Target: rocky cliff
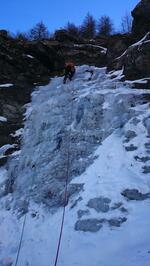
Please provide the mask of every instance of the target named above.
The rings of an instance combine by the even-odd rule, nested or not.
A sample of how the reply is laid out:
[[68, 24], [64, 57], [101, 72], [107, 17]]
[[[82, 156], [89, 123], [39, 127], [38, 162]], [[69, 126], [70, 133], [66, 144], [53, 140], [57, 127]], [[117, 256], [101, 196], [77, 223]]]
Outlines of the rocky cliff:
[[[56, 48], [48, 45], [46, 42], [30, 42], [17, 40], [12, 38], [8, 36], [6, 31], [2, 30], [0, 33], [0, 119], [0, 146], [7, 144], [12, 145], [13, 143], [13, 148], [9, 149], [10, 154], [14, 149], [18, 149], [19, 141], [16, 137], [12, 137], [12, 135], [15, 131], [23, 126], [23, 114], [25, 111], [24, 105], [30, 101], [30, 96], [32, 91], [36, 85], [44, 84], [48, 83], [51, 75], [57, 71], [62, 70], [64, 63], [63, 58], [59, 52], [55, 50]], [[0, 159], [0, 164], [4, 164], [2, 163], [5, 162], [5, 158]]]
[[149, 30], [150, 32], [150, 1], [148, 0], [141, 0], [138, 4], [134, 9], [132, 12], [133, 19], [132, 32], [136, 37], [137, 39], [143, 37]]
[[[113, 42], [109, 50], [108, 48], [108, 55], [110, 59], [108, 62], [108, 70], [116, 70], [123, 69], [124, 79], [133, 80], [145, 79], [140, 84], [135, 82], [136, 87], [143, 88], [150, 88], [150, 83], [149, 79], [150, 75], [150, 0], [141, 0], [139, 4], [135, 8], [132, 12], [133, 19], [132, 32], [128, 37], [127, 35], [123, 44], [123, 36], [121, 36], [121, 40]], [[115, 49], [117, 52], [116, 54]]]
[[137, 42], [130, 46], [129, 47], [122, 55], [116, 58], [113, 62], [113, 68], [116, 70], [123, 69], [124, 78], [130, 80], [134, 80], [143, 79], [147, 80], [146, 84], [142, 84], [142, 87], [149, 88], [150, 67], [150, 33], [147, 33], [141, 40]]

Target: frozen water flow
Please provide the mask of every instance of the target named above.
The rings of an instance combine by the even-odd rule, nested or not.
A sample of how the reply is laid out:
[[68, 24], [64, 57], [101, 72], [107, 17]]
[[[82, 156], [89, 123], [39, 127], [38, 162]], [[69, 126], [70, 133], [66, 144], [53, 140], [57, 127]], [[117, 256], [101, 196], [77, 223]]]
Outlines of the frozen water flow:
[[[149, 249], [150, 241], [147, 233], [150, 225], [150, 219], [148, 219], [149, 207], [150, 178], [149, 174], [150, 146], [149, 140], [150, 132], [150, 106], [149, 101], [150, 93], [145, 90], [130, 89], [130, 85], [119, 81], [120, 72], [116, 73], [117, 77], [111, 80], [105, 68], [101, 69], [86, 65], [78, 67], [73, 81], [63, 85], [63, 78], [53, 78], [49, 85], [37, 88], [32, 95], [32, 102], [27, 107], [24, 130], [16, 132], [17, 136], [22, 134], [22, 146], [21, 151], [10, 158], [6, 167], [0, 168], [0, 189], [2, 197], [0, 203], [1, 214], [0, 221], [0, 233], [2, 237], [0, 241], [0, 266], [12, 265], [16, 257], [24, 214], [27, 213], [27, 219], [18, 266], [43, 266], [54, 265], [57, 244], [62, 215], [62, 207], [64, 203], [64, 192], [67, 170], [69, 166], [68, 204], [66, 208], [66, 213], [63, 240], [58, 265], [65, 266], [95, 266], [99, 265], [106, 266], [116, 266], [149, 266]], [[85, 70], [93, 70], [94, 74], [89, 81], [90, 74]], [[6, 147], [0, 148], [0, 153], [3, 157]], [[69, 151], [69, 163], [67, 159]]]

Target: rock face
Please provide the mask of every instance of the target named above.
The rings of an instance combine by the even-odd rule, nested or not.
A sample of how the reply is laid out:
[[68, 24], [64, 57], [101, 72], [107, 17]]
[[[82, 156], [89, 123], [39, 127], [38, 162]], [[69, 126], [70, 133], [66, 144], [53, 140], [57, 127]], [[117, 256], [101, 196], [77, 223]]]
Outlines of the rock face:
[[[110, 38], [110, 42], [108, 46], [107, 58], [107, 62], [108, 70], [109, 71], [113, 69], [118, 70], [123, 68], [125, 72], [123, 72], [125, 79], [132, 80], [147, 78], [150, 76], [150, 36], [150, 21], [150, 0], [141, 0], [139, 4], [135, 8], [132, 12], [133, 19], [132, 30], [132, 35], [121, 35], [116, 37], [112, 35], [112, 41]], [[150, 88], [150, 81], [148, 80], [141, 84], [137, 83], [133, 84], [136, 88]], [[142, 40], [139, 42], [140, 38]]]
[[137, 36], [137, 38], [143, 37], [149, 30], [150, 32], [150, 1], [148, 0], [141, 0], [140, 2], [135, 8], [132, 12], [133, 20], [132, 33]]
[[[7, 31], [1, 29], [0, 34], [0, 85], [5, 87], [0, 87], [0, 115], [8, 120], [6, 122], [0, 121], [0, 147], [6, 144], [16, 144], [16, 139], [14, 143], [14, 138], [12, 138], [11, 133], [13, 133], [18, 129], [23, 126], [23, 114], [25, 111], [24, 104], [30, 101], [30, 95], [35, 85], [45, 84], [49, 83], [50, 75], [56, 71], [61, 71], [64, 66], [64, 61], [63, 57], [60, 52], [60, 50], [54, 47], [45, 41], [39, 42], [35, 42], [19, 41], [8, 36]], [[10, 89], [4, 86], [8, 83], [12, 85]]]
[[6, 122], [0, 121], [0, 147], [6, 144], [13, 145], [11, 149], [10, 147], [5, 153], [6, 157], [2, 157], [0, 160], [0, 164], [1, 166], [6, 163], [7, 159], [11, 153], [12, 153], [20, 148], [20, 139], [17, 137], [12, 136], [15, 132], [15, 131], [23, 127], [23, 115], [25, 111], [25, 109], [24, 104], [30, 101], [30, 95], [33, 88], [32, 86], [24, 87], [12, 86], [14, 87], [8, 88], [0, 88], [0, 116], [6, 118]]
[[134, 41], [131, 35], [127, 34], [122, 35], [120, 34], [116, 34], [118, 35], [111, 36], [108, 42], [107, 59], [107, 64], [108, 72], [116, 67], [116, 63], [115, 58], [117, 58], [123, 54], [128, 48], [130, 45], [134, 43]]
[[25, 84], [33, 84], [34, 82], [38, 82], [44, 79], [48, 79], [49, 76], [52, 71], [58, 71], [58, 65], [60, 69], [64, 63], [61, 56], [58, 51], [56, 51], [53, 47], [49, 47], [47, 43], [43, 42], [31, 42], [19, 41], [14, 39], [7, 36], [5, 31], [1, 31], [0, 38], [0, 83], [11, 83], [19, 85]]
[[102, 47], [98, 45], [88, 44], [73, 44], [69, 46], [63, 46], [62, 48], [64, 56], [66, 59], [66, 60], [71, 58], [76, 64], [77, 65], [87, 64], [90, 65], [94, 65], [98, 67], [102, 67], [106, 66], [107, 62], [106, 55], [107, 49]]
[[[133, 80], [148, 78], [150, 75], [150, 33], [147, 33], [146, 36], [139, 41], [129, 47], [120, 57], [116, 58], [113, 62], [113, 66], [115, 70], [121, 69], [124, 68], [123, 74], [124, 74], [126, 79]], [[147, 83], [145, 80], [145, 87], [149, 88], [149, 80], [147, 80]], [[141, 85], [144, 86], [144, 84]]]
[[33, 41], [17, 40], [7, 36], [7, 31], [1, 29], [0, 34], [0, 83], [12, 83], [17, 85], [28, 84], [32, 84], [36, 82], [46, 81], [51, 73], [58, 71], [60, 73], [63, 69], [65, 60], [73, 60], [77, 65], [88, 64], [97, 66], [101, 67], [106, 66], [106, 55], [107, 49], [99, 45], [99, 41], [95, 41], [93, 42], [77, 38], [68, 34], [65, 30], [57, 31], [53, 40]]
[[79, 36], [74, 36], [70, 34], [65, 30], [57, 30], [54, 37], [55, 41], [53, 41], [53, 45], [56, 46], [57, 50], [60, 50], [65, 60], [72, 60], [74, 61], [76, 65], [81, 65], [86, 64], [93, 65], [101, 67], [106, 66], [107, 62], [106, 57], [107, 50], [106, 48], [108, 40], [107, 38], [101, 38], [94, 40], [90, 40], [84, 39]]
[[134, 45], [128, 48], [126, 55], [124, 57], [124, 73], [127, 79], [138, 79], [145, 78], [150, 76], [150, 33], [148, 33], [142, 40]]

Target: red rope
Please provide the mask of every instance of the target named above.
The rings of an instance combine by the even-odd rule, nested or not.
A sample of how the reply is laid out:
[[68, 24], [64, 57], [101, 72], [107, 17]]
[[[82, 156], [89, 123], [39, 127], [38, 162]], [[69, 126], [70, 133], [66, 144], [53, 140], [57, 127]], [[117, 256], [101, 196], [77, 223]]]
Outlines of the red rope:
[[[60, 230], [59, 238], [57, 248], [56, 256], [54, 266], [58, 266], [57, 265], [59, 254], [61, 242], [63, 231], [65, 217], [65, 213], [66, 207], [68, 200], [67, 196], [68, 184], [69, 175], [70, 159], [70, 140], [71, 128], [70, 128], [68, 144], [67, 161], [67, 168], [66, 177], [65, 188], [64, 203], [62, 219]], [[71, 122], [72, 120], [73, 101], [73, 97], [71, 97], [71, 104], [72, 102], [71, 111]]]
[[[62, 236], [64, 224], [65, 217], [65, 213], [67, 201], [67, 193], [68, 181], [69, 175], [67, 174], [66, 182], [65, 187], [65, 192], [64, 203], [63, 212], [61, 225], [59, 239], [57, 249], [56, 255], [55, 262], [54, 266], [57, 266], [58, 259], [60, 248]], [[68, 167], [67, 173], [69, 173], [69, 169]]]

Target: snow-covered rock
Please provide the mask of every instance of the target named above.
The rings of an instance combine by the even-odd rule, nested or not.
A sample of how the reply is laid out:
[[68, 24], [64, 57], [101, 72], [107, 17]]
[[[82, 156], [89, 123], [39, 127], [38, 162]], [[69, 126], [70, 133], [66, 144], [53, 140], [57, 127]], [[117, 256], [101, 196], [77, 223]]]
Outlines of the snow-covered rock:
[[149, 68], [150, 62], [150, 52], [149, 54], [150, 46], [150, 33], [148, 32], [142, 39], [135, 43], [130, 46], [129, 47], [121, 56], [117, 57], [114, 61], [114, 66], [115, 70], [122, 69], [123, 67], [123, 73], [125, 77], [125, 79], [132, 80], [135, 85], [136, 88], [141, 88], [145, 81], [145, 85], [144, 87], [149, 89], [150, 87], [150, 79], [149, 81], [150, 73], [150, 66]]
[[0, 122], [7, 122], [7, 118], [2, 116], [0, 116]]

